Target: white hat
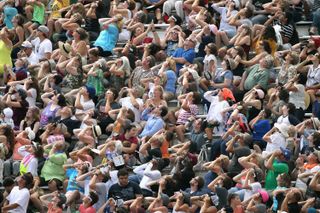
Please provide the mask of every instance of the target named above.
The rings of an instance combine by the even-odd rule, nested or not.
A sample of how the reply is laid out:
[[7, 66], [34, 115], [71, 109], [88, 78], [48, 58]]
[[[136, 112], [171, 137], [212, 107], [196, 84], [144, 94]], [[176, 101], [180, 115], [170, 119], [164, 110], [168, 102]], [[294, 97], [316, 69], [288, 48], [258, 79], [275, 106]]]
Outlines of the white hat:
[[22, 47], [27, 48], [33, 48], [33, 44], [32, 46], [31, 42], [27, 41], [24, 41], [21, 45]]
[[31, 141], [35, 139], [35, 134], [31, 129], [30, 127], [27, 127], [25, 130], [28, 135], [29, 140], [31, 140]]
[[99, 125], [94, 125], [93, 127], [92, 125], [92, 130], [94, 138], [98, 138], [102, 133], [101, 134], [101, 129]]
[[6, 109], [3, 109], [3, 114], [4, 114], [6, 118], [12, 118], [13, 114], [13, 113], [12, 109], [8, 108], [4, 108]]
[[188, 67], [188, 72], [192, 74], [193, 79], [198, 82], [200, 79], [200, 77], [197, 71], [193, 69], [189, 68]]
[[259, 97], [259, 99], [263, 99], [265, 95], [264, 91], [263, 90], [254, 88], [254, 89], [257, 93]]
[[287, 138], [289, 137], [288, 133], [289, 127], [289, 125], [283, 123], [279, 124], [280, 123], [275, 123], [274, 125], [286, 139]]

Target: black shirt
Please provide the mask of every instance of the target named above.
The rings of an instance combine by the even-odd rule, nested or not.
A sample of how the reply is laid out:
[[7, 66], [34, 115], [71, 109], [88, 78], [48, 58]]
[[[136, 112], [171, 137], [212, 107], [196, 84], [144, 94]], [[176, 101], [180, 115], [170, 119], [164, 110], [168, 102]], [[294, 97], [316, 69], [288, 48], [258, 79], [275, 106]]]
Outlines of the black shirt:
[[129, 182], [126, 187], [122, 187], [117, 183], [111, 186], [109, 190], [108, 198], [112, 198], [117, 199], [119, 198], [124, 200], [125, 201], [135, 199], [137, 194], [142, 194], [141, 189], [138, 184], [129, 181]]

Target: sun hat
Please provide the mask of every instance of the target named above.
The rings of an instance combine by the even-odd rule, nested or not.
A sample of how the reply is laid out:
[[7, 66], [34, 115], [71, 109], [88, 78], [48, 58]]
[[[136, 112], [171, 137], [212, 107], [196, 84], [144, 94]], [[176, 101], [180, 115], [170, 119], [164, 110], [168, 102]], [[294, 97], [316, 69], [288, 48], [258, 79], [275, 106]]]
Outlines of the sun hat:
[[72, 46], [71, 48], [71, 45], [68, 43], [64, 43], [60, 41], [59, 40], [58, 44], [60, 51], [61, 54], [66, 57], [68, 58], [70, 57], [69, 53], [70, 54]]
[[94, 138], [98, 138], [101, 134], [101, 129], [99, 125], [94, 125], [93, 127], [92, 125], [92, 130]]
[[288, 134], [289, 126], [283, 123], [279, 124], [280, 123], [275, 123], [274, 125], [286, 139], [287, 138], [290, 136]]
[[4, 114], [6, 118], [12, 118], [13, 114], [13, 113], [12, 109], [7, 107], [8, 108], [3, 109], [3, 114]]
[[46, 34], [47, 36], [49, 32], [49, 28], [43, 25], [40, 26], [36, 29], [41, 32]]

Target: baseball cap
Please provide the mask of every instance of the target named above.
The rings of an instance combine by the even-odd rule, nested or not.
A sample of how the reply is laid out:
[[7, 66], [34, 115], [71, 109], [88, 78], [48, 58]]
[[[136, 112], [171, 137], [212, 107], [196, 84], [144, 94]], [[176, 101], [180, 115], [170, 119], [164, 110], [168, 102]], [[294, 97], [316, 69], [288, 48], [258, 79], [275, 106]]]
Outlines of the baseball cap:
[[282, 153], [284, 156], [286, 160], [290, 160], [291, 155], [291, 151], [288, 149], [280, 147], [280, 149], [282, 152]]
[[43, 25], [39, 26], [37, 30], [46, 34], [50, 33], [49, 32], [49, 31], [48, 27], [47, 27]]
[[27, 48], [33, 48], [33, 44], [32, 46], [31, 42], [27, 41], [24, 41], [21, 45], [22, 47]]
[[167, 206], [169, 203], [169, 196], [163, 193], [160, 193], [160, 196], [162, 200], [163, 206]]
[[96, 92], [95, 88], [87, 85], [85, 85], [86, 88], [88, 93], [89, 93], [90, 100], [91, 98], [92, 100], [95, 96], [96, 94]]
[[269, 197], [269, 195], [265, 190], [259, 189], [258, 192], [259, 192], [262, 199], [262, 202], [265, 203], [268, 201]]

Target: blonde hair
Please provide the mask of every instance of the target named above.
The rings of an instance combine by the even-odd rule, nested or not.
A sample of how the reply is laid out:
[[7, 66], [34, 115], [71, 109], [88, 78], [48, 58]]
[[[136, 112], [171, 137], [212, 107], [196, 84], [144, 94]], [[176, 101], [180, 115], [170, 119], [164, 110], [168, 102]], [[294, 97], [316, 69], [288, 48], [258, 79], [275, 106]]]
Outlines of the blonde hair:
[[174, 71], [176, 71], [176, 62], [171, 58], [167, 58], [166, 61], [168, 62], [169, 66], [170, 69]]

